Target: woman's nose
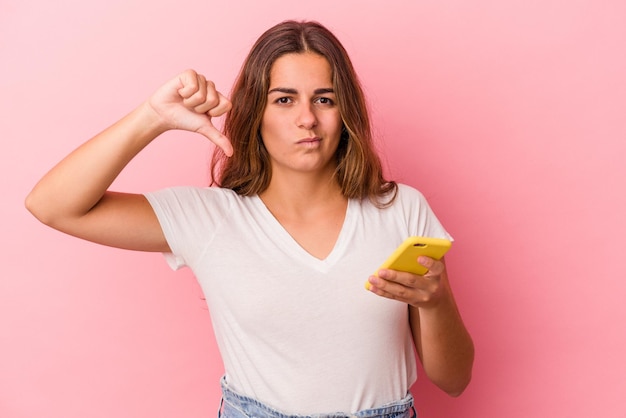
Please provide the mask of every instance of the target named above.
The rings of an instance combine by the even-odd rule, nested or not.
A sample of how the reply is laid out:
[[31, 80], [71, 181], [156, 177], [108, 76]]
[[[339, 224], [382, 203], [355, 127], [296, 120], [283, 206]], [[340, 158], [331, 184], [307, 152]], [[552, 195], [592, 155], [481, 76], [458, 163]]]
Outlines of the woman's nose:
[[317, 125], [317, 118], [311, 103], [303, 103], [300, 107], [296, 122], [298, 126], [307, 129], [311, 129]]

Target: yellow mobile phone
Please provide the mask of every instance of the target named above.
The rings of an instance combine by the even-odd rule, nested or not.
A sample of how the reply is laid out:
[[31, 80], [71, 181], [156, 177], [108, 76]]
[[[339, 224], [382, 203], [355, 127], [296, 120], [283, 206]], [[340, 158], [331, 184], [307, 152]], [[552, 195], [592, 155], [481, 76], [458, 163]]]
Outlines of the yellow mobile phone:
[[432, 238], [412, 236], [408, 238], [401, 244], [395, 250], [378, 269], [389, 269], [414, 273], [414, 274], [423, 275], [427, 272], [426, 268], [417, 262], [417, 258], [422, 255], [438, 260], [440, 260], [450, 248], [452, 243], [446, 239]]

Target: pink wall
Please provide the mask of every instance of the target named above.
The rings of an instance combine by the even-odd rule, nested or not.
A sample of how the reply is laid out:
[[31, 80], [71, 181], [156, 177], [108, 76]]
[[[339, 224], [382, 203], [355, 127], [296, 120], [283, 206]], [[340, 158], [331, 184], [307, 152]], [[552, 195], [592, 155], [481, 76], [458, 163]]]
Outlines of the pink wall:
[[[422, 417], [625, 417], [626, 363], [624, 256], [626, 185], [626, 3], [622, 1], [399, 1], [373, 2], [324, 0], [312, 3], [285, 1], [165, 1], [123, 0], [87, 1], [2, 0], [0, 7], [0, 89], [1, 175], [5, 192], [0, 210], [3, 236], [0, 294], [0, 416], [4, 418], [161, 417], [210, 417], [217, 406], [220, 363], [201, 296], [189, 272], [171, 273], [159, 255], [133, 253], [105, 248], [60, 235], [40, 225], [23, 210], [23, 198], [42, 173], [67, 152], [130, 109], [170, 76], [188, 67], [202, 70], [227, 92], [250, 43], [267, 27], [286, 18], [314, 18], [333, 28], [349, 49], [365, 85], [391, 174], [423, 191], [457, 241], [447, 260], [459, 302], [477, 346], [474, 382], [462, 397], [453, 400], [441, 394], [424, 379], [414, 387]], [[203, 139], [183, 134], [168, 134], [139, 157], [116, 184], [119, 189], [141, 191], [177, 184], [205, 184], [208, 147]]]

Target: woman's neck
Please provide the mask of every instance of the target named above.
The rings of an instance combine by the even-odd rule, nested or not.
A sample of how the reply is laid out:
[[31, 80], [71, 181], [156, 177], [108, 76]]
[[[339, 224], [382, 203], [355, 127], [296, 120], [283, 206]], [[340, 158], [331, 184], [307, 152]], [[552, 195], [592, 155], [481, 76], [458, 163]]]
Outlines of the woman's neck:
[[275, 179], [270, 183], [270, 187], [259, 195], [268, 210], [297, 243], [308, 253], [321, 260], [325, 259], [330, 254], [336, 243], [346, 217], [348, 202], [334, 176], [321, 180], [310, 181], [304, 176], [295, 175], [279, 181]]
[[273, 176], [267, 189], [258, 195], [268, 207], [280, 207], [282, 211], [288, 211], [294, 213], [304, 213], [311, 209], [318, 207], [336, 204], [340, 201], [347, 201], [342, 192], [341, 188], [333, 174], [322, 177], [316, 176], [294, 174], [289, 176]]

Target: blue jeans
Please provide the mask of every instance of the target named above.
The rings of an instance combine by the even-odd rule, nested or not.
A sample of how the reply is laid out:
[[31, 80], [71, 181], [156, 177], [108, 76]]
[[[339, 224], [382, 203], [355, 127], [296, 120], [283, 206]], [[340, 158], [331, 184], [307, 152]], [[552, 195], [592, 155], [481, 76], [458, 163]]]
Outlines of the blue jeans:
[[[221, 382], [222, 392], [222, 400], [218, 414], [218, 418], [308, 418], [300, 415], [288, 415], [274, 409], [253, 398], [247, 397], [232, 390], [226, 386], [224, 378], [223, 377]], [[416, 418], [417, 414], [413, 406], [413, 396], [409, 393], [404, 399], [387, 404], [380, 407], [360, 411], [353, 414], [349, 413], [340, 412], [328, 414], [321, 414], [311, 415], [310, 418]]]

